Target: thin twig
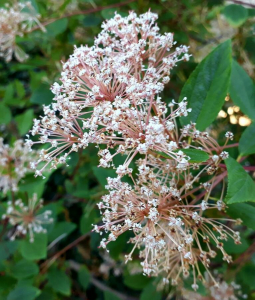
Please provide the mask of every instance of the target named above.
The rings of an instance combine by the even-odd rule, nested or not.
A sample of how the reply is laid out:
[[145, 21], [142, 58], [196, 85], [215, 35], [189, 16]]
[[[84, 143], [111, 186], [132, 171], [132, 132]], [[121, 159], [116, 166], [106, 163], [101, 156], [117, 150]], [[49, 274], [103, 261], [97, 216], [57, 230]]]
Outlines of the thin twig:
[[[213, 181], [212, 188], [213, 188], [221, 181], [223, 180], [226, 175], [227, 177], [227, 171], [224, 171], [221, 175], [220, 174], [214, 182]], [[201, 193], [197, 196], [196, 197], [190, 204], [194, 204], [195, 203], [203, 197], [207, 192], [208, 191], [205, 191]]]
[[[56, 21], [61, 19], [79, 15], [82, 15], [94, 13], [106, 9], [124, 6], [135, 1], [136, 0], [129, 0], [127, 1], [121, 2], [113, 4], [106, 6], [102, 6], [82, 11], [78, 11], [63, 15], [63, 16], [56, 18], [48, 20], [41, 24], [42, 26], [46, 26]], [[26, 33], [34, 32], [33, 31], [41, 29], [41, 27], [40, 26], [36, 26]]]
[[[91, 283], [99, 289], [103, 291], [107, 291], [110, 292], [115, 295], [122, 300], [138, 300], [138, 298], [132, 297], [124, 294], [109, 287], [104, 283], [101, 281], [97, 279], [92, 275], [91, 274], [90, 281]], [[72, 260], [68, 260], [70, 268], [78, 272], [81, 266], [80, 264]]]
[[240, 255], [237, 259], [233, 261], [233, 264], [236, 265], [235, 274], [237, 274], [243, 266], [245, 264], [250, 261], [251, 257], [254, 253], [255, 249], [255, 242], [253, 242], [245, 252]]
[[255, 4], [254, 3], [250, 3], [246, 1], [236, 0], [231, 0], [230, 2], [237, 4], [247, 6], [245, 7], [255, 8]]
[[[255, 171], [255, 166], [242, 166], [245, 170], [250, 171]], [[226, 169], [227, 168], [225, 164], [219, 164], [218, 166]]]
[[63, 254], [78, 244], [89, 236], [89, 233], [88, 233], [81, 236], [65, 247], [61, 250], [59, 251], [50, 258], [41, 264], [41, 273], [45, 273], [51, 264], [55, 262], [55, 260], [61, 256]]

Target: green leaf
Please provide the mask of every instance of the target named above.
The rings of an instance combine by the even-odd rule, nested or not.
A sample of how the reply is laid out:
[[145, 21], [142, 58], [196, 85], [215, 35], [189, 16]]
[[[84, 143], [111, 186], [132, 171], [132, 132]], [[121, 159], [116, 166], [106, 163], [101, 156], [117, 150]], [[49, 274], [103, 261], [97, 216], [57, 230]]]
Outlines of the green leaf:
[[228, 239], [228, 240], [223, 242], [224, 244], [224, 250], [229, 254], [239, 254], [243, 253], [249, 248], [249, 244], [245, 238], [241, 237], [241, 243], [240, 245], [236, 245], [233, 239], [229, 238]]
[[33, 300], [38, 296], [41, 294], [40, 290], [32, 286], [28, 286], [24, 285], [26, 286], [17, 286], [14, 290], [10, 292], [7, 298], [7, 300]]
[[104, 300], [121, 300], [121, 298], [120, 298], [116, 295], [109, 291], [104, 291]]
[[50, 243], [59, 237], [63, 235], [65, 237], [69, 235], [70, 233], [74, 231], [77, 226], [75, 223], [67, 222], [58, 222], [51, 231], [48, 235], [48, 239]]
[[1, 293], [4, 292], [6, 296], [6, 294], [10, 291], [13, 290], [15, 285], [16, 285], [16, 279], [12, 278], [13, 277], [5, 276], [1, 275], [0, 286], [0, 295], [1, 297]]
[[102, 168], [96, 167], [92, 167], [93, 172], [100, 184], [104, 187], [107, 183], [107, 177], [115, 177], [116, 175], [115, 171], [111, 169]]
[[129, 275], [131, 274], [127, 273], [125, 274], [124, 275], [124, 284], [130, 288], [136, 290], [141, 290], [146, 287], [145, 286], [149, 284], [150, 280], [151, 279], [141, 274]]
[[62, 33], [66, 30], [68, 23], [68, 19], [66, 18], [62, 18], [64, 19], [60, 19], [46, 26], [46, 28], [48, 36], [54, 37]]
[[255, 120], [255, 89], [254, 84], [252, 80], [244, 70], [237, 62], [233, 60], [232, 67], [231, 75], [230, 92], [230, 96], [233, 101], [235, 105], [239, 106], [243, 113], [250, 117], [253, 120]]
[[[175, 152], [181, 151], [185, 154], [190, 157], [189, 163], [195, 163], [204, 162], [208, 160], [209, 159], [209, 155], [205, 152], [201, 150], [195, 149], [179, 149], [174, 151]], [[168, 159], [172, 159], [172, 157], [163, 152], [155, 152], [158, 154], [163, 157]]]
[[249, 287], [251, 289], [249, 290], [254, 290], [255, 286], [255, 266], [251, 264], [243, 267], [241, 271], [238, 272], [238, 279], [244, 283], [244, 285]]
[[181, 120], [182, 124], [187, 124], [194, 121], [197, 125], [197, 129], [202, 130], [206, 129], [212, 122], [215, 119], [223, 104], [229, 88], [232, 58], [231, 57], [231, 41], [229, 40], [221, 44], [210, 53], [196, 68], [192, 73], [182, 89], [179, 101], [182, 101], [184, 97], [187, 97], [188, 105], [192, 110], [187, 117], [182, 117]]
[[140, 297], [140, 300], [149, 300], [147, 299], [156, 300], [160, 300], [161, 298], [161, 294], [158, 290], [157, 292], [156, 286], [152, 283], [149, 283], [143, 290]]
[[15, 118], [17, 125], [18, 130], [21, 136], [27, 133], [31, 127], [32, 127], [34, 114], [33, 113], [33, 109], [29, 109], [24, 113], [16, 116]]
[[16, 92], [19, 99], [20, 97], [20, 99], [24, 97], [25, 95], [25, 90], [23, 85], [19, 80], [15, 80], [14, 84], [15, 83]]
[[2, 103], [0, 103], [0, 125], [3, 124], [8, 124], [11, 120], [12, 116], [11, 113], [11, 109], [10, 111], [9, 107]]
[[27, 192], [29, 197], [32, 197], [34, 193], [36, 193], [38, 198], [39, 198], [42, 196], [44, 189], [45, 185], [47, 182], [52, 172], [53, 174], [54, 170], [54, 169], [50, 170], [46, 170], [43, 174], [46, 178], [38, 177], [34, 177], [34, 175], [33, 174], [29, 174], [20, 182], [19, 186], [19, 190], [23, 192]]
[[89, 232], [93, 229], [91, 224], [95, 224], [97, 221], [97, 212], [94, 207], [95, 206], [88, 206], [88, 204], [83, 215], [80, 220], [80, 230], [82, 234], [85, 234]]
[[225, 200], [227, 204], [246, 202], [251, 201], [255, 202], [255, 185], [252, 179], [243, 168], [237, 161], [230, 157], [229, 158], [225, 160], [228, 172], [228, 185], [227, 194]]
[[14, 86], [12, 83], [8, 85], [5, 90], [3, 101], [6, 104], [16, 104], [18, 100], [17, 97], [15, 100], [14, 97]]
[[227, 6], [226, 6], [223, 11], [223, 13], [229, 24], [235, 27], [237, 27], [241, 25], [247, 20], [248, 16], [248, 10], [242, 6], [240, 5], [232, 4]]
[[243, 221], [243, 224], [252, 229], [255, 230], [255, 224], [254, 220], [255, 212], [255, 207], [247, 203], [236, 203], [230, 205], [227, 210], [227, 214], [236, 219], [239, 218]]
[[204, 162], [208, 160], [209, 159], [209, 155], [205, 152], [201, 150], [195, 149], [182, 149], [181, 151], [186, 154], [186, 155], [190, 157], [189, 163], [195, 163]]
[[99, 25], [102, 21], [103, 20], [99, 17], [93, 14], [89, 14], [91, 15], [86, 15], [82, 21], [83, 25], [87, 27], [91, 27]]
[[101, 14], [104, 19], [108, 19], [113, 18], [116, 10], [116, 8], [107, 8], [109, 9], [105, 9], [101, 11]]
[[11, 274], [14, 278], [21, 279], [25, 278], [30, 277], [39, 273], [39, 268], [36, 263], [26, 260], [22, 260], [17, 263], [11, 268]]
[[70, 296], [71, 294], [71, 282], [69, 278], [65, 273], [64, 271], [56, 269], [52, 269], [48, 274], [49, 285], [53, 288], [52, 289], [66, 296]]
[[117, 260], [120, 258], [121, 254], [125, 252], [126, 253], [131, 252], [133, 247], [132, 246], [131, 244], [127, 244], [127, 242], [132, 236], [130, 233], [130, 231], [126, 232], [125, 232], [118, 237], [114, 242], [108, 244], [107, 247], [107, 248], [109, 251], [110, 256], [115, 260]]
[[41, 234], [35, 234], [33, 243], [30, 242], [28, 237], [26, 240], [21, 241], [21, 253], [24, 258], [28, 260], [32, 260], [45, 259], [47, 256], [47, 234], [39, 233]]
[[19, 242], [17, 241], [1, 241], [0, 248], [0, 261], [5, 260], [11, 256], [13, 254], [14, 254], [18, 247]]
[[50, 290], [51, 291], [47, 290], [43, 290], [39, 297], [35, 299], [38, 300], [56, 300], [56, 299], [55, 295], [56, 296], [54, 291]]
[[21, 182], [19, 190], [23, 192], [27, 192], [29, 197], [32, 197], [33, 194], [36, 193], [38, 198], [39, 198], [42, 196], [44, 189], [45, 183], [46, 185], [46, 180], [41, 177], [39, 178], [35, 178], [34, 175], [30, 174], [25, 177], [24, 181]]
[[81, 267], [78, 272], [78, 278], [79, 282], [84, 289], [86, 290], [89, 284], [90, 280], [90, 273], [87, 267], [85, 265]]
[[52, 103], [53, 94], [52, 93], [50, 90], [50, 87], [46, 84], [41, 84], [39, 87], [34, 90], [30, 99], [30, 102], [33, 103], [43, 105], [43, 104], [48, 105]]
[[241, 137], [239, 143], [239, 150], [241, 155], [243, 156], [253, 154], [255, 153], [255, 123], [254, 123], [250, 125], [250, 126], [246, 128]]

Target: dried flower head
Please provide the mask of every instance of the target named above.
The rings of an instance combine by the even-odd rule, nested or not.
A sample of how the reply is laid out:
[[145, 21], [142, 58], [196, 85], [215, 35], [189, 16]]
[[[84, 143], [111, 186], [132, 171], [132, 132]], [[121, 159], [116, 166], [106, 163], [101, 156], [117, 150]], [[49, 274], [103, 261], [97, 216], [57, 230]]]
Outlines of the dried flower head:
[[36, 150], [31, 153], [27, 147], [23, 144], [25, 143], [21, 140], [17, 140], [11, 148], [9, 145], [3, 143], [3, 139], [0, 137], [0, 190], [2, 190], [4, 194], [9, 190], [14, 191], [18, 191], [18, 182], [29, 172], [33, 172], [29, 165], [34, 162], [38, 159]]
[[13, 240], [18, 236], [23, 236], [28, 234], [30, 239], [30, 243], [34, 241], [34, 234], [39, 233], [47, 233], [46, 229], [41, 225], [48, 224], [53, 222], [52, 217], [50, 219], [51, 211], [47, 210], [42, 213], [41, 214], [39, 210], [43, 207], [43, 199], [38, 200], [35, 193], [32, 198], [28, 200], [28, 204], [27, 206], [23, 203], [21, 199], [19, 199], [14, 202], [10, 201], [7, 203], [7, 208], [6, 213], [1, 217], [4, 219], [8, 219], [9, 224], [16, 227], [15, 228], [14, 232], [11, 236], [11, 240]]
[[2, 57], [8, 62], [12, 59], [13, 53], [16, 59], [21, 62], [28, 58], [28, 56], [16, 43], [16, 36], [22, 36], [31, 30], [33, 25], [37, 24], [44, 32], [45, 30], [38, 20], [39, 16], [34, 9], [30, 2], [20, 3], [15, 3], [11, 6], [7, 3], [4, 8], [0, 8], [0, 57]]

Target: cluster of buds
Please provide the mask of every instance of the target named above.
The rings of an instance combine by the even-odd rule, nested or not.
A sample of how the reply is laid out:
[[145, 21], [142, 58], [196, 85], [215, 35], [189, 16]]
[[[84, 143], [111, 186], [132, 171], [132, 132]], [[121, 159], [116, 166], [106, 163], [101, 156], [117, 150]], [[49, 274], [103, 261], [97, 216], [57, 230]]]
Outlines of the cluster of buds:
[[18, 190], [18, 184], [21, 179], [24, 178], [27, 173], [32, 172], [30, 165], [31, 164], [38, 159], [37, 152], [34, 151], [31, 153], [22, 140], [17, 140], [12, 147], [4, 143], [2, 138], [0, 138], [0, 191], [1, 189], [5, 195], [8, 190], [15, 192]]
[[[206, 281], [200, 270], [201, 263], [213, 279], [209, 269], [210, 261], [218, 252], [222, 252], [224, 261], [231, 262], [231, 257], [224, 249], [224, 241], [233, 238], [236, 244], [240, 243], [240, 234], [226, 225], [235, 220], [208, 217], [213, 209], [220, 216], [225, 211], [223, 183], [221, 194], [217, 200], [212, 194], [215, 186], [225, 177], [220, 165], [221, 161], [228, 158], [228, 153], [206, 132], [200, 132], [193, 123], [178, 129], [177, 117], [187, 116], [191, 109], [187, 107], [186, 99], [178, 103], [172, 102], [168, 105], [161, 99], [160, 94], [170, 79], [170, 71], [180, 60], [189, 61], [188, 47], [180, 46], [172, 50], [175, 43], [171, 32], [161, 35], [155, 22], [157, 15], [149, 12], [139, 16], [131, 11], [128, 16], [124, 18], [117, 14], [102, 25], [102, 31], [95, 40], [95, 45], [91, 47], [83, 46], [75, 49], [73, 54], [63, 66], [61, 77], [62, 84], [55, 83], [52, 87], [55, 102], [50, 106], [44, 106], [44, 116], [39, 120], [35, 120], [31, 134], [40, 136], [38, 141], [27, 140], [27, 145], [44, 144], [49, 146], [41, 151], [38, 163], [44, 162], [44, 166], [36, 170], [35, 176], [41, 176], [46, 167], [56, 168], [58, 164], [67, 162], [69, 154], [85, 148], [92, 143], [98, 145], [100, 158], [99, 166], [106, 168], [114, 167], [118, 178], [108, 178], [108, 194], [104, 196], [98, 206], [103, 215], [103, 224], [94, 226], [95, 231], [100, 233], [109, 232], [108, 238], [103, 237], [100, 246], [106, 249], [108, 243], [114, 241], [123, 233], [129, 229], [135, 236], [129, 241], [134, 244], [133, 250], [126, 257], [126, 261], [131, 260], [133, 252], [138, 250], [144, 274], [150, 276], [163, 276], [163, 282], [175, 284], [192, 274], [194, 281], [191, 288], [198, 290], [197, 280]], [[119, 154], [126, 155], [126, 160], [120, 165], [115, 165], [114, 157]], [[227, 141], [234, 137], [229, 131], [226, 135]], [[133, 161], [137, 166], [134, 171], [131, 167]], [[195, 151], [196, 158], [192, 157]]]
[[35, 193], [32, 198], [28, 200], [28, 205], [26, 206], [23, 201], [19, 199], [13, 202], [11, 201], [7, 201], [7, 208], [6, 213], [1, 218], [8, 221], [10, 225], [14, 226], [14, 231], [11, 235], [10, 239], [14, 241], [17, 236], [24, 236], [28, 234], [30, 239], [30, 243], [34, 241], [34, 233], [46, 233], [46, 229], [41, 225], [48, 224], [53, 222], [52, 217], [50, 219], [51, 211], [47, 210], [41, 213], [39, 212], [43, 205], [43, 199], [38, 200]]
[[16, 59], [21, 62], [25, 60], [28, 56], [25, 53], [16, 43], [16, 37], [18, 36], [22, 37], [26, 33], [30, 31], [35, 24], [39, 26], [44, 32], [45, 30], [38, 20], [40, 16], [38, 15], [30, 2], [20, 3], [15, 3], [11, 6], [8, 4], [6, 4], [5, 8], [0, 8], [0, 57], [2, 57], [8, 62], [12, 59], [13, 53]]

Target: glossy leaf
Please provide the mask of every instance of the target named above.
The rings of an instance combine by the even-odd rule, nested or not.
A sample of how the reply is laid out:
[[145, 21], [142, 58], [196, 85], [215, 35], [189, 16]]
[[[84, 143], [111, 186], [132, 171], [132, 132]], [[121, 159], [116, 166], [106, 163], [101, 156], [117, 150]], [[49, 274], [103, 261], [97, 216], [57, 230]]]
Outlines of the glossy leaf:
[[255, 120], [255, 89], [254, 84], [252, 80], [242, 67], [235, 61], [233, 61], [232, 66], [231, 77], [230, 90], [230, 94], [231, 98], [235, 104], [235, 105], [239, 106], [243, 113], [253, 120]]
[[241, 155], [243, 156], [253, 154], [255, 153], [255, 123], [253, 123], [253, 124], [246, 128], [242, 135], [240, 140], [239, 143], [239, 150]]
[[228, 172], [228, 183], [227, 194], [225, 200], [228, 204], [234, 203], [238, 203], [251, 201], [255, 202], [255, 184], [252, 179], [249, 175], [237, 161], [230, 157], [229, 158], [225, 160]]
[[187, 117], [182, 117], [181, 120], [182, 124], [187, 124], [194, 121], [197, 125], [197, 129], [202, 130], [206, 129], [215, 119], [223, 104], [229, 88], [232, 61], [231, 56], [231, 44], [230, 40], [228, 40], [221, 44], [216, 48], [198, 65], [184, 85], [179, 100], [181, 101], [185, 97], [187, 97], [188, 105], [192, 110]]

